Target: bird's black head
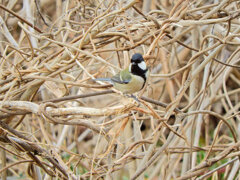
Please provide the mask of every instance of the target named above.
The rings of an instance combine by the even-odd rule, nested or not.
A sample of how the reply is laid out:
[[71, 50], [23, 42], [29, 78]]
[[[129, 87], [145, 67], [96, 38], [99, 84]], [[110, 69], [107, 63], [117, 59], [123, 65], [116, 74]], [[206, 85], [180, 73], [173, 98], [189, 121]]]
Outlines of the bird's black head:
[[140, 53], [136, 53], [132, 56], [131, 61], [131, 63], [137, 63], [135, 64], [140, 63], [143, 61], [144, 61], [144, 60], [141, 54]]
[[138, 53], [137, 53], [133, 55], [131, 59], [131, 63], [129, 67], [129, 72], [130, 72], [135, 75], [136, 75], [143, 77], [146, 81], [146, 74], [147, 70], [148, 70], [145, 62], [142, 55]]

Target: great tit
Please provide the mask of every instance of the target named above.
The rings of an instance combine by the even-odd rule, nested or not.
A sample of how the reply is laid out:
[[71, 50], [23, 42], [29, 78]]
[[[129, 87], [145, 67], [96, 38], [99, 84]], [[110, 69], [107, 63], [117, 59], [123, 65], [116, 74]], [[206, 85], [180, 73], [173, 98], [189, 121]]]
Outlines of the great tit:
[[131, 59], [131, 64], [130, 62], [129, 67], [121, 71], [117, 74], [115, 75], [111, 78], [97, 78], [96, 80], [104, 81], [108, 81], [113, 84], [113, 86], [115, 89], [120, 91], [125, 94], [131, 94], [140, 91], [144, 86], [145, 85], [148, 74], [148, 69], [143, 57], [142, 56], [141, 54], [137, 53], [133, 55]]

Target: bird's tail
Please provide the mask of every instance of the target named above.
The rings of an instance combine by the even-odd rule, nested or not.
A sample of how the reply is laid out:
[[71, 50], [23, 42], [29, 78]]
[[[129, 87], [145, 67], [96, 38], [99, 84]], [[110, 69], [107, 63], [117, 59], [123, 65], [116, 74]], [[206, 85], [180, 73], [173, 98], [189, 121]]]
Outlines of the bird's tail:
[[97, 78], [93, 80], [98, 81], [105, 81], [110, 83], [113, 84], [111, 79], [109, 78]]

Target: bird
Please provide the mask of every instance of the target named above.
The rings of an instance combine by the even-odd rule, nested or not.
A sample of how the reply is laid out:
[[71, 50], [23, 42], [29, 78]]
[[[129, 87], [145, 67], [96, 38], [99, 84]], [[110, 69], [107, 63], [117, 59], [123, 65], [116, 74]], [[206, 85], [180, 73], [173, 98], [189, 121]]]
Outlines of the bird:
[[148, 68], [143, 57], [140, 53], [136, 53], [131, 57], [131, 61], [128, 67], [125, 69], [121, 71], [112, 77], [110, 78], [96, 78], [95, 80], [103, 81], [107, 81], [111, 83], [115, 89], [123, 93], [124, 94], [132, 94], [141, 90], [145, 85], [148, 75]]

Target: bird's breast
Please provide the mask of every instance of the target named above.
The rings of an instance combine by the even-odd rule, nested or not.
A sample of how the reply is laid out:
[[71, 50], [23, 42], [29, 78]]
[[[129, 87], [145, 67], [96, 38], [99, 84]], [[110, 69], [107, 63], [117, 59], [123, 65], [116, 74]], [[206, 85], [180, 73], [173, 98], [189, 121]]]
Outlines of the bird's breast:
[[114, 83], [114, 88], [124, 93], [126, 93], [131, 94], [141, 90], [143, 88], [144, 84], [144, 79], [142, 77], [134, 75], [132, 75], [132, 77], [131, 81], [127, 84]]

